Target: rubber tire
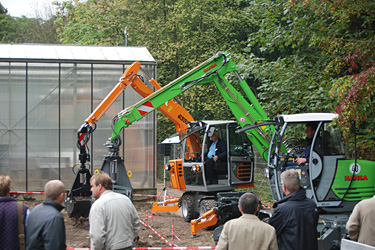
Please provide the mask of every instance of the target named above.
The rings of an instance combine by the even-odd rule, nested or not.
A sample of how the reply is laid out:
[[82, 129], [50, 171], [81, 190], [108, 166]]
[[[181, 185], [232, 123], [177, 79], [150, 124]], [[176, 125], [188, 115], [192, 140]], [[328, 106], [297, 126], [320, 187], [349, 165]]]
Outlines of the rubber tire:
[[[199, 207], [199, 212], [200, 216], [214, 207], [218, 206], [216, 200], [212, 199], [201, 200]], [[217, 226], [217, 224], [206, 228], [204, 229], [206, 230], [212, 230], [216, 228]]]
[[194, 219], [198, 218], [198, 214], [195, 209], [195, 198], [194, 194], [184, 194], [182, 198], [182, 216], [185, 222], [189, 222]]

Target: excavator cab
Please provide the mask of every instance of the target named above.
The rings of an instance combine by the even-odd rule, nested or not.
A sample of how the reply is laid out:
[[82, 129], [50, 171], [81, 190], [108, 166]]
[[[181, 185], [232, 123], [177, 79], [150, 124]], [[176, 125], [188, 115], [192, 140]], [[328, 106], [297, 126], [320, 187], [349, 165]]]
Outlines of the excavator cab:
[[[270, 144], [267, 174], [270, 184], [273, 197], [276, 201], [281, 199], [284, 195], [282, 191], [280, 180], [280, 175], [285, 169], [292, 168], [296, 169], [300, 175], [301, 185], [306, 191], [306, 196], [314, 200], [320, 210], [326, 213], [338, 213], [351, 212], [353, 208], [358, 201], [372, 197], [375, 193], [374, 189], [375, 179], [375, 166], [374, 162], [362, 160], [348, 159], [344, 145], [338, 129], [332, 125], [332, 120], [337, 118], [338, 114], [322, 113], [306, 113], [308, 114], [280, 115], [275, 118], [275, 130]], [[305, 131], [308, 124], [314, 127], [315, 132], [307, 142]], [[303, 157], [307, 158], [307, 162], [299, 165], [292, 161], [298, 157]]]
[[[173, 189], [187, 190], [179, 200], [178, 207], [182, 207], [182, 215], [185, 221], [189, 222], [214, 207], [221, 206], [225, 208], [222, 213], [221, 219], [222, 223], [237, 216], [238, 210], [237, 206], [239, 197], [237, 193], [230, 192], [236, 189], [243, 188], [250, 188], [254, 186], [254, 158], [252, 145], [245, 134], [238, 134], [234, 132], [240, 128], [236, 121], [200, 121], [198, 122], [188, 122], [188, 128], [179, 132], [179, 137], [181, 145], [181, 153], [182, 159], [170, 160], [167, 166]], [[209, 171], [207, 165], [209, 145], [211, 145], [210, 140], [215, 132], [225, 144], [226, 157], [221, 157], [213, 166], [213, 170]], [[212, 180], [212, 183], [208, 183], [208, 179]], [[194, 148], [200, 150], [195, 152]], [[195, 145], [201, 145], [199, 148]], [[160, 207], [158, 211], [162, 211]]]
[[[184, 182], [187, 190], [194, 191], [214, 192], [215, 191], [230, 191], [243, 186], [249, 187], [253, 185], [254, 163], [253, 149], [248, 137], [242, 134], [236, 134], [235, 131], [238, 127], [238, 123], [234, 121], [201, 121], [191, 123], [188, 129], [180, 132], [180, 138], [182, 142], [183, 161], [182, 163]], [[210, 140], [215, 132], [218, 136], [221, 144], [225, 146], [226, 154], [218, 159], [212, 166], [207, 166], [209, 146], [213, 143]], [[202, 142], [202, 146], [200, 152], [191, 152], [188, 144], [186, 138], [190, 138], [190, 141], [194, 140]], [[207, 182], [211, 179], [212, 183]], [[211, 171], [208, 168], [213, 167]]]

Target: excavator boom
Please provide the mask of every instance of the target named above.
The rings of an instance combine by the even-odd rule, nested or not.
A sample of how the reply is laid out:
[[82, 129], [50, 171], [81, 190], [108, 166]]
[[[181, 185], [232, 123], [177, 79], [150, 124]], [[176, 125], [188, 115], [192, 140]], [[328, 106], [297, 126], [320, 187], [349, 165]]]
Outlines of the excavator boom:
[[[141, 119], [170, 100], [196, 85], [200, 85], [210, 83], [214, 83], [225, 100], [241, 127], [254, 124], [254, 123], [269, 120], [261, 106], [245, 81], [240, 78], [236, 71], [236, 66], [227, 54], [223, 53], [219, 53], [173, 81], [135, 104], [122, 111], [114, 118], [113, 127], [112, 140], [115, 141], [122, 129], [130, 126], [133, 122]], [[265, 126], [249, 132], [249, 139], [266, 160], [268, 156], [267, 150], [271, 139], [270, 135], [273, 130], [273, 126]], [[243, 97], [224, 76], [231, 72], [235, 72], [242, 90], [244, 91], [249, 102]]]

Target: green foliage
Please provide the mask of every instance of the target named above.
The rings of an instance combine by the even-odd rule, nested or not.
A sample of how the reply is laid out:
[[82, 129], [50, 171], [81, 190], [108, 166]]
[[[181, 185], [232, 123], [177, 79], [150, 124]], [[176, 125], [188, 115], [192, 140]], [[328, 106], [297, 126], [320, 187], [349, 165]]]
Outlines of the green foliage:
[[[246, 44], [247, 36], [252, 30], [253, 19], [246, 11], [247, 1], [237, 0], [226, 1], [214, 0], [202, 0], [198, 1], [188, 0], [141, 1], [143, 0], [129, 1], [118, 0], [110, 1], [96, 1], [90, 0], [86, 2], [64, 2], [60, 7], [58, 21], [60, 26], [59, 33], [63, 43], [75, 44], [120, 45], [124, 44], [125, 36], [123, 32], [126, 25], [129, 34], [128, 45], [133, 46], [147, 46], [154, 57], [159, 63], [158, 68], [158, 82], [163, 86], [186, 72], [203, 61], [220, 51], [230, 51], [238, 54]], [[227, 106], [214, 85], [198, 86], [178, 97], [178, 102], [190, 112], [195, 119], [228, 119], [232, 117]], [[165, 137], [174, 130], [174, 125], [159, 113], [158, 118], [158, 139]]]
[[8, 11], [7, 10], [0, 2], [0, 15], [5, 14], [7, 14]]
[[255, 169], [254, 176], [254, 187], [249, 190], [245, 189], [239, 189], [236, 191], [241, 191], [245, 192], [250, 191], [258, 195], [259, 198], [263, 205], [269, 205], [271, 208], [274, 202], [271, 192], [268, 179], [264, 176], [264, 170], [262, 169]]
[[[76, 0], [61, 3], [57, 21], [60, 27], [58, 32], [63, 43], [75, 44], [124, 45], [125, 36], [124, 31], [125, 25], [129, 33], [128, 46], [147, 46], [154, 57], [160, 63], [158, 67], [158, 81], [162, 86], [173, 80], [219, 51], [229, 51], [236, 55], [240, 72], [252, 88], [257, 90], [260, 102], [270, 117], [280, 113], [321, 112], [338, 112], [347, 142], [352, 143], [351, 135], [345, 132], [350, 128], [351, 120], [355, 119], [361, 128], [361, 136], [359, 145], [370, 145], [374, 141], [373, 128], [373, 111], [374, 104], [373, 87], [375, 7], [375, 2], [371, 0], [354, 1], [350, 0], [253, 0], [249, 1], [235, 0], [228, 1], [212, 0], [166, 0], [160, 1], [126, 0], [103, 1], [99, 0], [80, 1]], [[189, 111], [195, 119], [231, 119], [232, 115], [214, 85], [196, 86], [193, 90], [178, 97], [177, 101]], [[166, 118], [158, 114], [159, 137], [165, 137], [174, 131], [173, 126]], [[364, 159], [369, 154], [364, 152]]]
[[375, 67], [371, 67], [370, 69], [364, 71], [357, 75], [353, 75], [342, 77], [335, 82], [332, 89], [332, 95], [336, 95], [338, 100], [337, 112], [340, 114], [339, 124], [343, 127], [343, 134], [350, 147], [352, 152], [354, 149], [354, 140], [350, 125], [356, 120], [356, 128], [359, 134], [357, 149], [359, 158], [362, 159], [375, 160], [375, 156], [373, 152], [375, 144], [375, 133], [374, 129], [375, 125], [375, 112], [374, 108], [375, 104]]
[[345, 0], [337, 1], [333, 2], [325, 0], [326, 1], [312, 1], [309, 5], [316, 15], [321, 14], [323, 8], [325, 9], [323, 17], [316, 22], [316, 28], [319, 30], [314, 37], [313, 42], [321, 48], [326, 56], [330, 58], [330, 62], [324, 70], [325, 74], [332, 76], [334, 82], [331, 91], [331, 96], [337, 100], [336, 112], [340, 115], [339, 124], [343, 127], [344, 137], [351, 150], [353, 150], [353, 135], [348, 131], [354, 121], [356, 121], [358, 131], [360, 135], [358, 138], [358, 157], [362, 159], [370, 159], [374, 160], [373, 147], [375, 140], [374, 128], [375, 124], [374, 120], [375, 94], [374, 88], [375, 82], [375, 60], [374, 62], [375, 52], [374, 48], [375, 42], [375, 2], [370, 0], [353, 1]]
[[24, 16], [19, 18], [20, 17], [14, 17], [4, 14], [0, 14], [0, 43], [34, 43], [51, 44], [55, 44], [59, 43], [56, 31], [55, 17], [52, 16], [49, 20], [44, 20], [40, 18], [28, 18]]
[[[240, 69], [242, 74], [248, 78], [248, 82], [259, 90], [259, 100], [270, 117], [280, 113], [318, 112], [316, 111], [332, 112], [336, 109], [340, 116], [340, 124], [343, 128], [346, 141], [350, 146], [353, 142], [352, 137], [347, 132], [351, 125], [351, 120], [355, 119], [358, 125], [364, 126], [360, 145], [370, 145], [374, 142], [373, 127], [373, 109], [374, 105], [373, 86], [373, 72], [374, 54], [375, 2], [368, 0], [357, 1], [343, 0], [336, 1], [322, 0], [303, 0], [299, 1], [267, 0], [255, 0], [250, 2], [249, 11], [260, 18], [256, 24], [257, 30], [249, 35], [249, 42], [244, 54], [240, 59]], [[372, 152], [368, 151], [362, 153], [362, 158], [369, 158]]]
[[328, 94], [332, 80], [329, 76], [322, 74], [322, 70], [328, 62], [320, 50], [309, 46], [309, 27], [315, 18], [308, 9], [300, 8], [291, 9], [286, 2], [281, 0], [276, 1], [259, 0], [250, 2], [249, 12], [259, 17], [257, 25], [257, 31], [249, 34], [249, 43], [239, 65], [241, 73], [247, 78], [250, 85], [257, 88], [259, 93], [258, 97], [267, 114], [271, 117], [281, 113], [322, 112], [332, 112], [334, 108]]

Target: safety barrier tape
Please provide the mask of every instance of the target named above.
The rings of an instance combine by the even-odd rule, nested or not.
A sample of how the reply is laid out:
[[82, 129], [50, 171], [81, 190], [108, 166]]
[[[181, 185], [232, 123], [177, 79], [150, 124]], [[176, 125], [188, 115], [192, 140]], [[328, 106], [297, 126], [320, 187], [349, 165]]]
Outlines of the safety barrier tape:
[[[15, 194], [44, 194], [44, 192], [40, 192], [24, 191], [10, 191], [10, 193]], [[150, 197], [169, 198], [177, 198], [174, 196], [167, 196], [153, 195], [137, 194], [133, 194], [133, 196], [141, 196]]]
[[181, 241], [178, 236], [174, 233], [174, 220], [172, 220], [172, 240], [173, 240], [175, 236], [177, 240], [178, 239], [180, 241]]
[[17, 194], [44, 194], [44, 192], [37, 192], [23, 191], [10, 191], [11, 195], [12, 193]]
[[132, 249], [135, 250], [176, 250], [195, 249], [216, 249], [216, 247], [214, 246], [196, 246], [194, 247], [136, 247]]
[[149, 225], [145, 223], [141, 220], [139, 221], [145, 226], [149, 228], [156, 234], [164, 241], [170, 246], [172, 247], [174, 246], [178, 247], [177, 245], [173, 244], [168, 241]]
[[168, 198], [177, 198], [174, 196], [165, 196], [155, 195], [151, 195], [137, 194], [133, 194], [133, 196], [141, 196], [152, 197], [165, 198], [163, 197]]
[[[191, 247], [135, 247], [131, 250], [182, 250], [199, 249], [205, 250], [208, 249], [216, 249], [216, 247], [214, 246], [195, 246]], [[68, 248], [65, 250], [90, 250], [90, 248]]]

